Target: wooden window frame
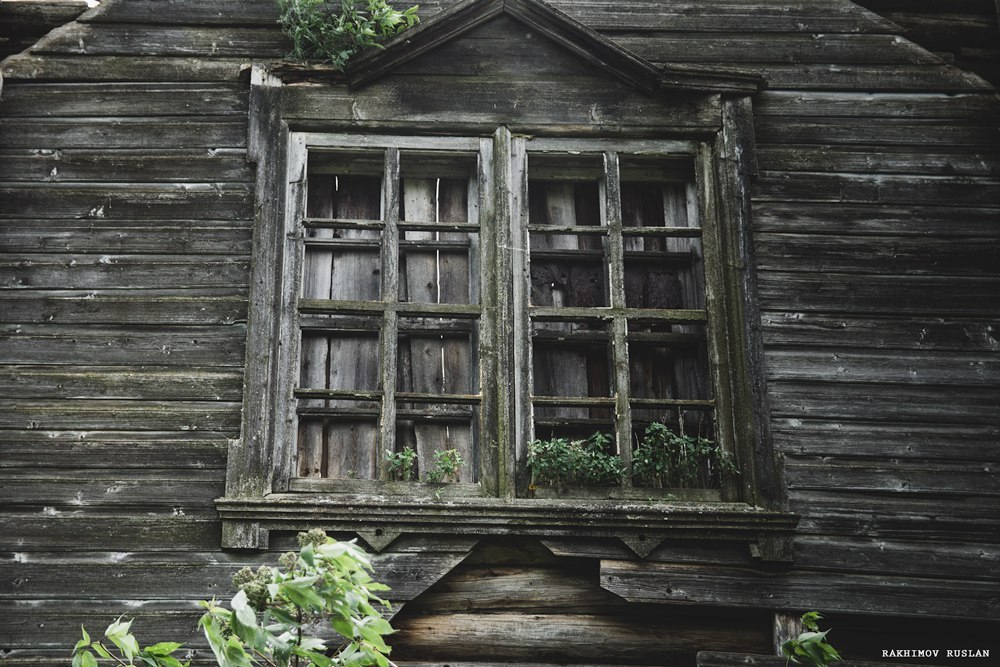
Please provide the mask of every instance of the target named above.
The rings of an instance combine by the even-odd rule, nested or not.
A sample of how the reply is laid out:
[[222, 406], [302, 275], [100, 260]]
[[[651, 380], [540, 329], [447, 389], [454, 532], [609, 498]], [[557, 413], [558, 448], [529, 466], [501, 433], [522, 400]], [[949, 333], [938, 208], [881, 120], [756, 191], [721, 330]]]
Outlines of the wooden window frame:
[[[442, 148], [472, 146], [492, 160], [480, 160], [480, 226], [484, 247], [493, 248], [490, 279], [515, 285], [511, 293], [485, 289], [481, 297], [483, 335], [497, 343], [482, 356], [482, 373], [500, 387], [516, 387], [519, 393], [498, 391], [483, 402], [481, 453], [481, 495], [468, 497], [430, 492], [418, 483], [402, 494], [376, 485], [344, 486], [338, 494], [329, 483], [291, 482], [291, 454], [288, 435], [292, 383], [287, 370], [293, 366], [298, 326], [290, 309], [295, 300], [299, 240], [288, 222], [301, 219], [307, 148], [310, 142], [346, 148], [372, 146], [365, 134], [331, 136], [291, 130], [280, 118], [279, 86], [257, 85], [251, 100], [250, 155], [257, 163], [257, 205], [242, 435], [230, 445], [225, 497], [217, 499], [225, 548], [266, 548], [270, 532], [316, 527], [357, 533], [377, 549], [403, 533], [604, 537], [619, 538], [642, 558], [665, 539], [737, 540], [748, 543], [753, 554], [768, 560], [790, 560], [790, 539], [798, 518], [789, 512], [779, 459], [770, 442], [753, 279], [748, 182], [753, 172], [752, 106], [747, 95], [720, 96], [721, 130], [713, 135], [656, 139], [648, 145], [670, 146], [693, 159], [703, 220], [710, 352], [716, 403], [717, 441], [735, 456], [742, 473], [725, 488], [723, 502], [544, 500], [517, 497], [517, 467], [526, 447], [526, 384], [515, 381], [514, 370], [527, 352], [527, 297], [514, 274], [525, 269], [516, 247], [525, 248], [527, 226], [514, 220], [526, 212], [527, 177], [520, 169], [527, 144], [506, 126], [484, 128], [471, 139], [439, 137], [433, 140]], [[581, 138], [578, 145], [614, 161], [617, 152], [636, 152], [643, 140], [592, 136]], [[609, 312], [616, 344], [623, 343], [624, 313]], [[533, 147], [562, 146], [562, 139], [539, 139]], [[607, 211], [620, 239], [620, 211]], [[394, 137], [398, 148], [405, 148], [406, 138]], [[395, 306], [381, 311], [391, 319]]]

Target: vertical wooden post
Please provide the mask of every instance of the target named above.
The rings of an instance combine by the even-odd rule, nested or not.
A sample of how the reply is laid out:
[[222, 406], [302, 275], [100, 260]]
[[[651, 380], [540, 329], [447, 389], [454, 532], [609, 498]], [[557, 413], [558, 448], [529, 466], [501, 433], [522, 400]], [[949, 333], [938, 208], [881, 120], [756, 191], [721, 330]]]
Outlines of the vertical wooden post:
[[800, 616], [786, 612], [776, 612], [774, 616], [773, 633], [773, 644], [776, 656], [783, 656], [781, 646], [785, 641], [795, 638], [802, 632], [803, 628]]
[[509, 128], [502, 126], [494, 133], [495, 196], [496, 208], [495, 283], [492, 287], [499, 295], [495, 315], [497, 324], [496, 339], [498, 363], [496, 377], [491, 380], [496, 383], [498, 412], [497, 436], [499, 453], [498, 488], [500, 498], [512, 499], [515, 495], [516, 467], [526, 446], [526, 425], [530, 420], [530, 405], [526, 399], [531, 388], [525, 386], [524, 375], [530, 356], [524, 345], [527, 329], [527, 273], [525, 231], [521, 219], [526, 203], [525, 151], [522, 139], [513, 144]]
[[621, 186], [618, 154], [608, 150], [604, 155], [605, 186], [606, 198], [605, 206], [608, 231], [608, 273], [610, 305], [615, 313], [611, 327], [616, 407], [615, 429], [619, 455], [627, 472], [623, 480], [624, 486], [631, 487], [631, 457], [632, 423], [629, 395], [630, 383], [627, 338], [627, 320], [624, 314], [625, 304], [624, 247], [622, 230]]
[[479, 442], [480, 478], [484, 493], [489, 496], [501, 496], [499, 489], [499, 470], [506, 464], [501, 464], [499, 453], [500, 429], [498, 411], [500, 386], [498, 382], [499, 364], [499, 343], [497, 330], [498, 324], [496, 316], [498, 312], [497, 271], [495, 254], [499, 235], [494, 186], [494, 140], [485, 138], [480, 141], [478, 172], [478, 218], [480, 233], [480, 247], [487, 251], [478, 256], [480, 271], [478, 291], [483, 314], [481, 318], [478, 345], [480, 361], [479, 388], [482, 397]]
[[396, 419], [396, 387], [398, 332], [398, 315], [396, 309], [398, 298], [398, 271], [399, 245], [398, 232], [399, 210], [399, 149], [387, 148], [385, 154], [383, 181], [383, 230], [381, 268], [382, 284], [382, 300], [386, 305], [383, 317], [380, 351], [381, 363], [380, 381], [382, 393], [380, 432], [375, 457], [376, 479], [383, 479], [385, 475], [383, 450], [394, 450]]

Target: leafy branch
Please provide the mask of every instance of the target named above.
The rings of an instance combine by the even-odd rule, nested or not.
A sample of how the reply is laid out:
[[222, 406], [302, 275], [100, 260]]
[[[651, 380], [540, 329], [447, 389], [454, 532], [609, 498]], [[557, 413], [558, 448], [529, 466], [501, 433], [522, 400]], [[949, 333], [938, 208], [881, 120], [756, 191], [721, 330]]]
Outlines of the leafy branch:
[[[213, 601], [200, 603], [206, 610], [199, 623], [219, 667], [341, 667], [390, 666], [389, 647], [383, 638], [394, 631], [373, 605], [390, 606], [375, 594], [389, 589], [371, 579], [372, 564], [363, 550], [352, 542], [338, 542], [331, 539], [320, 529], [299, 534], [300, 551], [285, 553], [279, 560], [280, 567], [243, 568], [232, 580], [239, 590], [226, 608]], [[117, 620], [103, 633], [115, 652], [101, 640], [94, 642], [82, 626], [82, 638], [73, 649], [73, 667], [98, 667], [100, 660], [110, 661], [118, 667], [189, 667], [172, 655], [182, 647], [179, 643], [165, 642], [141, 649], [130, 631], [132, 621]], [[331, 631], [314, 637], [313, 630], [324, 626]], [[340, 645], [327, 647], [331, 640]]]
[[279, 22], [283, 31], [292, 41], [293, 49], [291, 57], [300, 60], [321, 60], [342, 68], [353, 55], [369, 47], [381, 48], [379, 42], [419, 23], [416, 5], [403, 11], [396, 10], [385, 0], [366, 0], [359, 2], [352, 0], [341, 0], [339, 13], [329, 0], [278, 0]]
[[800, 633], [797, 638], [790, 639], [782, 643], [781, 650], [788, 660], [795, 663], [803, 663], [817, 667], [827, 667], [832, 662], [842, 660], [838, 652], [825, 640], [829, 630], [819, 632], [818, 620], [823, 617], [817, 612], [806, 612], [801, 618], [805, 631]]

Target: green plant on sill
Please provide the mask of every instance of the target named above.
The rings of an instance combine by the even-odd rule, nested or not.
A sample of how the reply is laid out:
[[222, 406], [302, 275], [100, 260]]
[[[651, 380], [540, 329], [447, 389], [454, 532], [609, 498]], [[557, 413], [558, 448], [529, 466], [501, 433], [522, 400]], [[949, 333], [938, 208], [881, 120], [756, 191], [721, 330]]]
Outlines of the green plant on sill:
[[817, 621], [823, 617], [818, 612], [812, 611], [802, 615], [801, 620], [805, 631], [800, 633], [797, 638], [788, 640], [782, 643], [781, 649], [787, 660], [797, 663], [803, 663], [817, 667], [827, 667], [831, 662], [843, 660], [835, 648], [826, 642], [826, 636], [830, 629], [820, 632]]
[[412, 448], [408, 446], [397, 452], [393, 452], [387, 449], [385, 453], [386, 471], [389, 477], [394, 480], [407, 482], [412, 481], [416, 467], [417, 455], [416, 451]]
[[705, 438], [676, 433], [667, 426], [659, 422], [653, 422], [647, 426], [643, 440], [633, 452], [632, 459], [633, 477], [637, 485], [665, 488], [703, 488], [715, 486], [713, 478], [721, 472], [736, 474], [737, 470], [730, 454], [719, 449], [713, 441]]
[[403, 11], [396, 10], [385, 0], [365, 0], [361, 2], [342, 0], [339, 14], [330, 0], [278, 0], [279, 22], [284, 33], [291, 40], [293, 47], [291, 57], [300, 60], [322, 60], [342, 69], [353, 55], [371, 46], [380, 48], [380, 41], [403, 31], [419, 22], [417, 5]]
[[528, 444], [527, 465], [532, 477], [532, 484], [564, 488], [570, 486], [607, 486], [619, 483], [626, 470], [618, 455], [606, 453], [612, 440], [609, 435], [596, 432], [587, 438], [580, 440], [570, 440], [566, 438], [555, 438], [547, 440], [536, 440]]
[[459, 453], [456, 449], [443, 450], [435, 451], [433, 455], [434, 462], [432, 468], [426, 472], [426, 477], [427, 481], [432, 483], [453, 482], [458, 482], [461, 468], [464, 462]]
[[[285, 553], [279, 560], [280, 568], [261, 567], [256, 572], [246, 567], [232, 578], [239, 590], [226, 610], [214, 601], [201, 603], [206, 610], [199, 622], [219, 667], [363, 667], [373, 665], [389, 667], [388, 648], [383, 637], [394, 631], [372, 604], [390, 605], [373, 594], [388, 588], [371, 580], [371, 564], [365, 552], [352, 542], [338, 542], [331, 539], [320, 529], [299, 534], [300, 551]], [[172, 655], [182, 648], [179, 643], [163, 642], [141, 649], [130, 629], [132, 622], [119, 619], [105, 630], [104, 637], [116, 651], [101, 640], [93, 641], [84, 628], [73, 652], [72, 667], [97, 667], [101, 658], [120, 667], [188, 667]], [[339, 646], [327, 647], [328, 640], [308, 634], [321, 622], [338, 635]]]

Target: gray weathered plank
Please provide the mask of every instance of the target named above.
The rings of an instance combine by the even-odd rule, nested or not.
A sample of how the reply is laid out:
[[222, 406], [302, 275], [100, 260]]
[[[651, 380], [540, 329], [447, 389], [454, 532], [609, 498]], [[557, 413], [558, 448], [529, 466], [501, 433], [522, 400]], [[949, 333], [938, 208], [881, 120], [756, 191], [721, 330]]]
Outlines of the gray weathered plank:
[[[459, 132], [468, 131], [481, 132], [504, 122], [518, 128], [547, 127], [548, 131], [566, 134], [592, 133], [600, 128], [620, 125], [649, 135], [655, 128], [716, 129], [720, 122], [717, 106], [712, 103], [712, 97], [685, 97], [681, 109], [651, 105], [649, 98], [619, 83], [596, 77], [556, 78], [522, 81], [515, 77], [483, 78], [458, 78], [448, 83], [449, 95], [446, 99], [436, 94], [441, 82], [437, 76], [388, 76], [375, 85], [352, 91], [338, 87], [289, 89], [287, 107], [290, 120], [308, 115], [311, 108], [326, 107], [312, 122], [338, 120], [344, 128], [352, 128], [362, 121], [371, 129], [397, 129], [405, 133], [420, 128]], [[464, 100], [461, 110], [450, 103], [453, 98]], [[537, 96], [540, 87], [550, 92], [543, 99]]]
[[82, 361], [99, 365], [127, 365], [148, 364], [161, 366], [188, 367], [193, 365], [241, 367], [244, 360], [243, 340], [246, 332], [244, 325], [228, 326], [192, 326], [170, 327], [138, 325], [127, 326], [101, 325], [78, 326], [74, 324], [56, 325], [44, 324], [4, 324], [0, 338], [0, 356], [6, 363], [79, 365]]
[[280, 58], [291, 51], [291, 43], [274, 24], [268, 27], [247, 27], [222, 25], [206, 26], [182, 26], [127, 24], [102, 24], [74, 22], [53, 30], [30, 49], [33, 54], [109, 56], [150, 56]]
[[4, 313], [4, 320], [9, 323], [102, 324], [108, 325], [123, 324], [229, 325], [247, 322], [247, 300], [244, 290], [221, 290], [176, 290], [172, 292], [157, 290], [39, 290], [5, 291], [0, 297], [0, 308]]
[[825, 145], [813, 146], [787, 146], [765, 145], [759, 147], [758, 160], [761, 171], [789, 171], [906, 174], [979, 176], [995, 176], [1000, 174], [1000, 158], [985, 151], [964, 153], [945, 151], [933, 151], [906, 147], [875, 150], [865, 147]]
[[[985, 462], [971, 461], [967, 462], [919, 461], [841, 458], [785, 456], [785, 474], [790, 489], [822, 489], [833, 488], [846, 491], [868, 491], [910, 494], [956, 495], [966, 498], [983, 496], [995, 498], [1000, 492], [1000, 464], [988, 458]], [[991, 452], [985, 451], [982, 456], [989, 457]]]
[[997, 324], [994, 318], [973, 319], [888, 317], [860, 315], [832, 315], [803, 312], [764, 312], [760, 318], [768, 345], [812, 347], [818, 346], [875, 350], [926, 350], [976, 352], [995, 352], [1000, 349], [1000, 341], [995, 333]]
[[191, 184], [175, 183], [158, 185], [152, 184], [48, 184], [0, 183], [0, 218], [20, 218], [31, 217], [89, 219], [113, 218], [120, 219], [145, 218], [168, 219], [234, 219], [247, 220], [253, 218], [252, 197], [249, 187], [241, 184]]
[[925, 542], [856, 538], [850, 539], [807, 536], [796, 538], [796, 561], [809, 569], [822, 570], [891, 572], [907, 576], [923, 576], [938, 577], [944, 572], [955, 578], [993, 580], [1000, 578], [1000, 547], [995, 544], [929, 544]]
[[0, 230], [0, 245], [8, 252], [16, 254], [41, 253], [102, 253], [109, 256], [125, 254], [207, 255], [214, 256], [229, 254], [240, 256], [249, 254], [251, 242], [250, 225], [221, 221], [146, 220], [93, 220], [86, 222], [63, 220], [41, 220], [36, 218], [24, 220], [5, 220]]
[[877, 423], [852, 421], [848, 419], [836, 421], [817, 419], [777, 418], [771, 422], [775, 447], [789, 454], [821, 456], [872, 457], [894, 460], [912, 458], [925, 460], [962, 460], [981, 461], [990, 457], [991, 447], [1000, 435], [1000, 426], [988, 425], [927, 424], [881, 422]]
[[833, 202], [877, 202], [883, 204], [935, 204], [945, 200], [956, 209], [963, 207], [1000, 207], [1000, 180], [993, 178], [938, 176], [917, 176], [886, 174], [863, 175], [849, 174], [823, 174], [776, 171], [761, 172], [753, 192], [754, 200], [786, 200]]
[[907, 276], [837, 273], [820, 274], [777, 271], [761, 271], [759, 275], [759, 292], [763, 310], [793, 309], [800, 310], [891, 315], [957, 316], [974, 318], [994, 317], [1000, 307], [1000, 281], [994, 278], [938, 276]]
[[992, 618], [995, 608], [995, 598], [1000, 588], [995, 582], [955, 582], [946, 580], [842, 574], [836, 578], [837, 586], [829, 585], [830, 577], [825, 573], [802, 571], [773, 574], [746, 569], [633, 563], [622, 561], [602, 561], [601, 572], [602, 586], [629, 600], [637, 602], [661, 602], [711, 603], [725, 600], [727, 605], [787, 609], [816, 608], [831, 612], [864, 613], [875, 605], [884, 612], [907, 616]]
[[825, 347], [818, 349], [769, 349], [766, 356], [768, 377], [773, 380], [840, 382], [860, 382], [882, 384], [903, 384], [940, 386], [993, 387], [1000, 385], [1000, 355], [946, 353], [941, 351], [909, 353], [894, 351], [873, 352], [858, 350], [847, 351]]
[[[943, 238], [904, 236], [857, 236], [757, 233], [754, 238], [759, 270], [767, 270], [868, 273], [872, 274], [993, 276], [1000, 275], [1000, 239], [991, 237]], [[941, 193], [941, 199], [952, 201], [946, 193]]]
[[69, 401], [59, 400], [24, 400], [2, 399], [0, 403], [0, 429], [33, 429], [37, 428], [58, 429], [145, 431], [180, 430], [220, 432], [234, 438], [238, 433], [240, 414], [240, 403], [215, 401], [140, 401], [98, 400], [94, 399]]
[[248, 284], [248, 259], [242, 256], [207, 255], [67, 254], [26, 254], [6, 254], [0, 262], [0, 283], [8, 288], [57, 289], [70, 285], [86, 285], [94, 289], [155, 287], [169, 289], [202, 288], [244, 286]]
[[654, 31], [643, 34], [610, 34], [615, 42], [640, 57], [663, 63], [738, 63], [742, 68], [747, 63], [763, 64], [774, 63], [794, 65], [805, 64], [855, 64], [864, 65], [887, 64], [923, 64], [941, 66], [940, 59], [913, 43], [890, 34], [846, 34], [831, 32], [817, 34], [805, 32], [777, 34], [751, 32], [755, 26], [748, 23], [743, 30], [730, 33]]
[[241, 149], [183, 149], [158, 148], [143, 150], [71, 149], [17, 149], [0, 151], [0, 181], [68, 182], [127, 183], [210, 183], [251, 182], [252, 173], [246, 161], [245, 151]]
[[761, 201], [754, 203], [754, 221], [757, 230], [790, 233], [825, 233], [887, 235], [906, 235], [950, 237], [971, 236], [992, 237], [1000, 233], [1000, 209], [963, 207], [957, 214], [954, 208], [946, 204], [918, 206], [896, 205], [885, 205], [877, 203], [832, 203]]
[[246, 114], [248, 108], [247, 91], [235, 83], [103, 83], [24, 83], [5, 86], [0, 104], [0, 113], [8, 117], [87, 117], [148, 115], [153, 116], [240, 116]]
[[137, 469], [102, 472], [91, 470], [80, 471], [51, 469], [40, 471], [8, 468], [0, 471], [0, 502], [12, 510], [27, 511], [21, 508], [32, 506], [74, 511], [83, 508], [128, 508], [132, 512], [167, 506], [178, 512], [206, 507], [224, 492], [224, 473], [220, 470], [186, 470], [170, 473], [162, 471]]
[[7, 58], [0, 67], [0, 74], [7, 80], [32, 80], [80, 82], [213, 82], [232, 83], [248, 68], [245, 59], [224, 59], [117, 56], [46, 56], [23, 53]]
[[4, 130], [0, 135], [0, 149], [133, 148], [241, 148], [246, 146], [246, 123], [211, 116], [178, 118], [173, 116], [155, 117], [122, 116], [98, 119], [56, 118], [12, 118], [4, 120]]
[[877, 117], [918, 119], [925, 118], [981, 121], [1000, 111], [1000, 100], [993, 96], [978, 94], [965, 94], [945, 95], [938, 93], [917, 94], [852, 92], [848, 91], [826, 92], [810, 92], [766, 90], [755, 101], [755, 114], [761, 118], [772, 116], [787, 117], [808, 117], [813, 116], [859, 118]]
[[165, 431], [131, 432], [66, 430], [60, 431], [34, 429], [21, 431], [8, 430], [4, 434], [4, 454], [0, 462], [0, 467], [40, 469], [65, 467], [67, 461], [72, 461], [74, 468], [105, 470], [111, 466], [116, 470], [130, 468], [153, 469], [160, 471], [179, 469], [224, 469], [227, 441], [224, 436], [202, 431], [191, 433]]
[[69, 366], [15, 365], [2, 365], [3, 372], [0, 376], [0, 398], [54, 398], [75, 399], [82, 398], [160, 400], [206, 400], [215, 399], [229, 401], [239, 400], [242, 394], [242, 369], [221, 370], [216, 368], [131, 366], [107, 367], [74, 364]]
[[807, 119], [794, 116], [769, 116], [760, 119], [756, 124], [758, 142], [762, 144], [830, 144], [884, 146], [923, 146], [935, 151], [940, 147], [956, 147], [978, 152], [989, 146], [995, 147], [1000, 139], [1000, 129], [994, 125], [970, 124], [960, 121], [943, 121], [930, 118], [912, 119], [904, 117], [870, 117], [863, 124], [846, 117]]
[[[131, 551], [141, 544], [144, 551], [208, 551], [217, 549], [220, 541], [220, 525], [214, 512], [196, 511], [190, 508], [175, 512], [172, 508], [148, 509], [139, 512], [80, 509], [61, 509], [40, 507], [5, 513], [0, 518], [0, 550], [22, 552], [79, 551], [81, 535], [101, 535], [101, 548], [110, 551]], [[77, 630], [82, 617], [76, 616]]]
[[950, 387], [946, 391], [936, 386], [886, 385], [832, 382], [795, 382], [782, 380], [771, 382], [769, 387], [773, 415], [782, 417], [832, 419], [855, 419], [865, 421], [912, 421], [916, 423], [948, 423], [996, 426], [1000, 412], [1000, 391], [993, 387]]

